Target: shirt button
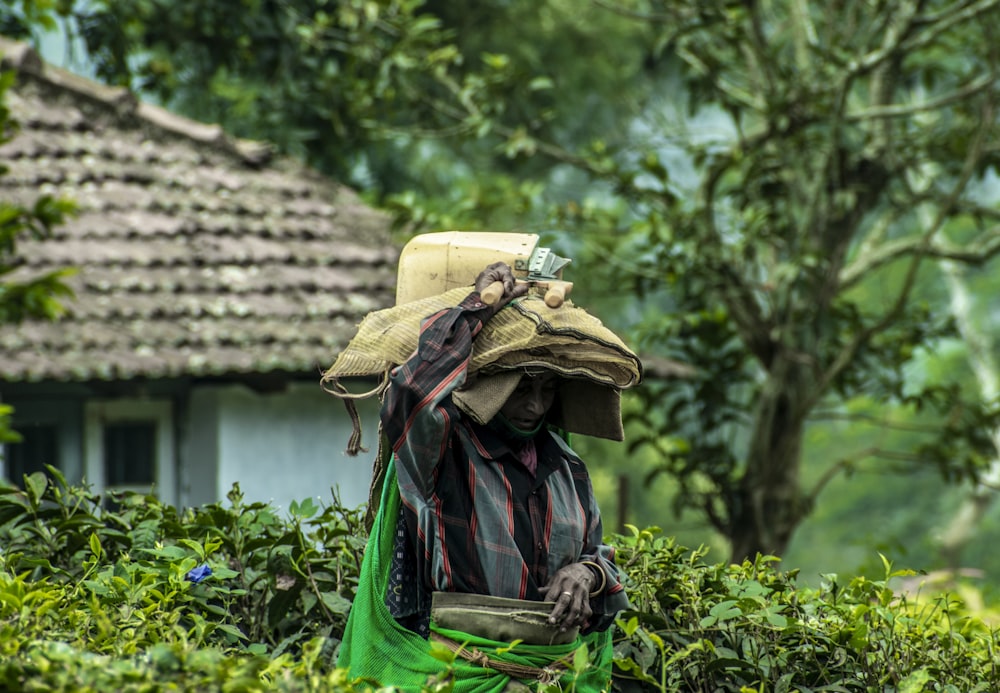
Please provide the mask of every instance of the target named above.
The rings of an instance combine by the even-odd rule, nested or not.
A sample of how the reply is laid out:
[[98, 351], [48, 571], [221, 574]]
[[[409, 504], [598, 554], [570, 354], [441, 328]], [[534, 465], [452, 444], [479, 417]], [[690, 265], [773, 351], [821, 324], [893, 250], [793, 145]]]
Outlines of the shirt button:
[[542, 542], [538, 542], [537, 547], [540, 551], [541, 550], [543, 549], [543, 545]]

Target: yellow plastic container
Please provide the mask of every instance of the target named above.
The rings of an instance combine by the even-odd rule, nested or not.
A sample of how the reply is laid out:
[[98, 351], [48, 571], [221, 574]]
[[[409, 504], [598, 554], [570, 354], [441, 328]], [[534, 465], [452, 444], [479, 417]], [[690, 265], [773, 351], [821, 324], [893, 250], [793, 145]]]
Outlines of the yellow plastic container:
[[540, 238], [536, 234], [497, 232], [449, 231], [424, 234], [414, 237], [402, 249], [398, 265], [396, 305], [436, 295], [461, 286], [471, 286], [480, 272], [489, 264], [502, 261], [511, 266], [516, 277], [525, 278], [529, 275], [529, 265]]

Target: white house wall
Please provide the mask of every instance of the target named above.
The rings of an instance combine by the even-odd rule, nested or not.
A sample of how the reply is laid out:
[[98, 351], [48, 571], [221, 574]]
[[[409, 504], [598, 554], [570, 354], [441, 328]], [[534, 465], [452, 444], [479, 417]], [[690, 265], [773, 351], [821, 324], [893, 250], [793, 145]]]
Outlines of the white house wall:
[[[316, 383], [299, 383], [280, 394], [259, 394], [243, 386], [228, 386], [214, 390], [216, 436], [214, 441], [203, 430], [202, 439], [215, 443], [218, 455], [217, 494], [221, 500], [237, 481], [247, 500], [271, 502], [285, 511], [293, 500], [300, 501], [308, 497], [327, 503], [332, 500], [331, 487], [339, 487], [341, 501], [351, 508], [367, 502], [372, 463], [377, 445], [378, 403], [374, 398], [356, 402], [364, 429], [363, 441], [369, 452], [351, 458], [344, 453], [352, 432], [351, 422], [342, 402], [322, 390], [317, 379]], [[198, 418], [192, 415], [192, 434], [198, 427]], [[198, 415], [197, 408], [193, 400], [192, 413]]]
[[186, 403], [186, 410], [177, 417], [182, 422], [179, 433], [182, 450], [178, 475], [179, 481], [179, 505], [183, 507], [194, 507], [222, 500], [229, 487], [221, 494], [218, 484], [220, 426], [219, 421], [219, 406], [220, 392], [236, 386], [222, 387], [211, 387], [197, 386], [191, 393]]

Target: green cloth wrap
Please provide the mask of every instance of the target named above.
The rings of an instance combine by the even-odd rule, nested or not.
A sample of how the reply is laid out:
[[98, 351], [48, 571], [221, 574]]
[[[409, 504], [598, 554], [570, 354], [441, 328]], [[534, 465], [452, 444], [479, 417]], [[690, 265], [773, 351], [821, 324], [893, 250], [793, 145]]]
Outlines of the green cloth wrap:
[[[389, 566], [400, 502], [394, 463], [389, 462], [379, 509], [366, 548], [357, 592], [352, 606], [338, 658], [338, 666], [349, 669], [350, 677], [367, 679], [372, 685], [395, 686], [404, 691], [419, 691], [428, 678], [445, 670], [445, 663], [431, 655], [431, 642], [401, 626], [389, 613], [385, 603]], [[610, 631], [587, 634], [565, 645], [520, 645], [509, 649], [509, 644], [475, 636], [459, 631], [439, 629], [432, 622], [431, 629], [452, 640], [478, 650], [493, 660], [542, 668], [559, 659], [569, 656], [582, 645], [586, 644], [592, 665], [577, 678], [573, 671], [568, 671], [560, 681], [565, 685], [574, 684], [575, 690], [584, 692], [608, 690], [613, 655]], [[455, 693], [500, 693], [511, 679], [506, 674], [457, 658], [453, 665]], [[525, 685], [533, 685], [534, 681], [524, 680]]]

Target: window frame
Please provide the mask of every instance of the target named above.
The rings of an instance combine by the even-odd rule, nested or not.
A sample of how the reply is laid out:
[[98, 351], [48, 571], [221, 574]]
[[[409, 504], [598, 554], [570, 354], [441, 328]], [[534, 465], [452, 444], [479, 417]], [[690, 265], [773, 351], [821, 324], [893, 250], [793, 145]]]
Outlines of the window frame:
[[84, 428], [85, 441], [84, 462], [84, 480], [94, 493], [102, 495], [108, 491], [133, 491], [144, 494], [150, 493], [150, 488], [144, 485], [109, 485], [105, 477], [104, 440], [105, 425], [130, 422], [146, 422], [155, 424], [156, 437], [154, 465], [154, 483], [152, 491], [160, 501], [166, 504], [175, 504], [177, 495], [173, 415], [173, 406], [169, 399], [117, 399], [86, 402]]
[[[24, 435], [30, 428], [41, 428], [52, 429], [51, 432], [54, 436], [54, 459], [44, 462], [62, 470], [63, 466], [61, 458], [61, 441], [62, 431], [57, 420], [46, 420], [28, 424], [16, 424], [12, 429]], [[20, 487], [23, 483], [23, 477], [13, 478], [11, 466], [12, 466], [15, 448], [23, 443], [23, 441], [0, 444], [0, 477]], [[44, 466], [42, 470], [35, 470], [45, 472]]]

